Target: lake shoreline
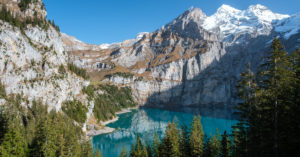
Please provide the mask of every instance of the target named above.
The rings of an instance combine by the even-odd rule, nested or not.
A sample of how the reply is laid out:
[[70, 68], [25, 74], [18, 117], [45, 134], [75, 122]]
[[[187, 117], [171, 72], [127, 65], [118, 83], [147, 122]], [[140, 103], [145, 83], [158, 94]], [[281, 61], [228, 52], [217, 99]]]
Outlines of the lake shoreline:
[[121, 110], [123, 111], [119, 111], [115, 112], [116, 115], [125, 114], [123, 113], [133, 112], [130, 110], [134, 109], [138, 109], [139, 107], [138, 106], [136, 107], [129, 108], [123, 109]]
[[[98, 130], [93, 130], [86, 133], [86, 135], [90, 137], [97, 136], [102, 134], [106, 134], [114, 132], [117, 129], [113, 128], [107, 127], [105, 125], [115, 122], [120, 118], [117, 115], [116, 117], [110, 120], [102, 122], [101, 120], [101, 124], [105, 126], [105, 128]], [[130, 110], [134, 109], [138, 109], [140, 107], [138, 106], [136, 107], [129, 108], [125, 109], [122, 109], [122, 111], [119, 111], [114, 114], [118, 115], [126, 113], [133, 112]]]

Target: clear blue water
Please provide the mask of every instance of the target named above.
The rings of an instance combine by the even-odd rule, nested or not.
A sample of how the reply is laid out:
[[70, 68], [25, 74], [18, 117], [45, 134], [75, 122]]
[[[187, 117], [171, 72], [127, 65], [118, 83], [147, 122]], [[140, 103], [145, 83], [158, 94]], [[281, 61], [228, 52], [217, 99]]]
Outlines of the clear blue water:
[[187, 125], [189, 126], [193, 119], [193, 115], [201, 115], [201, 122], [203, 127], [204, 133], [208, 135], [216, 133], [216, 128], [220, 129], [220, 133], [223, 133], [226, 129], [227, 133], [231, 131], [231, 126], [237, 123], [237, 119], [232, 115], [232, 110], [224, 108], [179, 108], [174, 108], [170, 109], [166, 108], [162, 109], [151, 109], [145, 108], [134, 110], [131, 112], [119, 115], [119, 120], [106, 126], [118, 129], [112, 133], [100, 135], [93, 137], [92, 142], [93, 148], [99, 148], [101, 152], [103, 157], [117, 157], [119, 156], [123, 146], [126, 146], [128, 153], [132, 144], [136, 142], [136, 136], [138, 132], [142, 140], [145, 141], [152, 140], [156, 131], [161, 139], [164, 134], [166, 127], [168, 123], [173, 121], [175, 117], [178, 119], [180, 125]]

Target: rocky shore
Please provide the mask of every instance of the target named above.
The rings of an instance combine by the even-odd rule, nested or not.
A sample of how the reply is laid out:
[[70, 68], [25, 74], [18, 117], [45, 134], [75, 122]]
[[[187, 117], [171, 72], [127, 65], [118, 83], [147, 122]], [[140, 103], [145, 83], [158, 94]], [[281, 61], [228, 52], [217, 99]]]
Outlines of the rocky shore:
[[[88, 134], [85, 135], [90, 136], [97, 136], [97, 135], [110, 133], [116, 130], [114, 128], [106, 127], [102, 128], [104, 129], [98, 130], [94, 130], [94, 128], [92, 128], [92, 130], [86, 133]], [[134, 108], [121, 109], [123, 110], [121, 111], [116, 112], [116, 116], [117, 115], [125, 113], [131, 112], [131, 109], [135, 109], [138, 107], [134, 107]], [[106, 125], [110, 123], [112, 123], [118, 120], [119, 118], [120, 117], [116, 117], [111, 120], [106, 121], [102, 122], [101, 120], [101, 123], [102, 125]]]
[[101, 134], [105, 134], [113, 132], [115, 129], [114, 128], [106, 127], [104, 129], [98, 130], [93, 130], [88, 132], [87, 135], [88, 136], [96, 136]]

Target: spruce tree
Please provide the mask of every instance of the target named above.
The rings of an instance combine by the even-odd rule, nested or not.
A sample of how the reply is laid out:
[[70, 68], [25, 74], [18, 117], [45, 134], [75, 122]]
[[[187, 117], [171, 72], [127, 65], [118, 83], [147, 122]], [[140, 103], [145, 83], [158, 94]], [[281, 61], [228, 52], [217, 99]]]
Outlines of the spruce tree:
[[55, 29], [56, 26], [54, 20], [52, 21], [52, 25]]
[[222, 136], [221, 144], [222, 146], [221, 153], [221, 157], [230, 157], [231, 153], [230, 155], [231, 151], [231, 143], [229, 138], [226, 132], [226, 130]]
[[[101, 150], [100, 152], [99, 148], [97, 148], [94, 156], [92, 157], [102, 157]], [[128, 157], [126, 156], [128, 155], [124, 156], [124, 157]]]
[[[290, 75], [291, 70], [288, 70], [289, 65], [290, 65], [288, 56], [286, 51], [284, 51], [284, 47], [281, 43], [277, 37], [273, 41], [271, 46], [272, 50], [267, 59], [265, 66], [268, 68], [260, 74], [266, 78], [263, 81], [263, 88], [267, 91], [268, 95], [267, 99], [268, 103], [265, 103], [266, 109], [270, 108], [273, 113], [273, 116], [270, 115], [268, 119], [273, 119], [274, 132], [269, 132], [269, 135], [272, 135], [274, 140], [272, 140], [273, 142], [268, 144], [273, 145], [273, 148], [271, 146], [267, 148], [270, 152], [272, 148], [274, 150], [274, 156], [277, 157], [279, 156], [279, 150], [278, 152], [279, 141], [283, 140], [278, 138], [281, 136], [278, 128], [283, 126], [279, 126], [280, 122], [278, 122], [278, 114], [281, 115], [285, 109], [284, 105], [285, 97], [282, 97], [284, 89], [288, 87], [290, 79], [291, 79]], [[278, 111], [278, 108], [283, 109]], [[279, 117], [282, 118], [284, 117]]]
[[137, 152], [135, 150], [135, 146], [136, 145], [132, 144], [130, 152], [130, 155], [128, 156], [133, 157], [138, 157], [137, 154]]
[[89, 140], [85, 140], [87, 141], [83, 141], [85, 142], [81, 145], [82, 149], [81, 147], [82, 151], [82, 156], [87, 157], [93, 157], [93, 147], [92, 149], [91, 144]]
[[53, 127], [52, 122], [48, 117], [42, 119], [39, 125], [37, 125], [36, 134], [36, 135], [33, 141], [32, 149], [31, 150], [31, 154], [41, 156], [55, 156], [56, 152], [55, 137], [56, 137], [55, 132]]
[[[257, 123], [259, 120], [258, 109], [256, 101], [256, 97], [258, 90], [260, 90], [257, 85], [257, 81], [256, 77], [251, 70], [251, 65], [249, 62], [248, 64], [245, 71], [240, 74], [242, 78], [238, 81], [237, 90], [237, 94], [241, 100], [245, 101], [244, 102], [239, 104], [236, 108], [238, 110], [243, 112], [237, 112], [240, 121], [243, 121], [244, 124], [248, 126], [247, 129], [247, 136], [248, 134], [247, 140], [248, 150], [249, 156], [251, 156], [252, 148], [255, 144], [254, 145], [253, 140], [255, 132], [258, 128], [253, 128], [253, 124]], [[240, 128], [240, 131], [244, 129], [244, 125], [237, 125], [243, 127], [243, 129]]]
[[212, 139], [207, 137], [207, 135], [204, 136], [205, 141], [203, 147], [203, 156], [206, 157], [214, 157], [213, 154], [214, 156], [213, 141]]
[[137, 141], [135, 147], [135, 151], [137, 156], [140, 157], [148, 157], [143, 155], [145, 155], [145, 154], [144, 150], [146, 150], [145, 147], [142, 142], [140, 138], [139, 133], [137, 133]]
[[121, 153], [119, 157], [128, 157], [128, 153], [126, 148], [127, 147], [123, 146]]
[[191, 132], [189, 136], [189, 144], [191, 156], [194, 157], [202, 156], [203, 154], [203, 148], [204, 134], [203, 129], [201, 123], [201, 118], [199, 115], [198, 117], [194, 116], [193, 121], [190, 128], [191, 130]]
[[24, 148], [25, 146], [25, 142], [23, 138], [17, 130], [12, 127], [9, 130], [9, 132], [5, 134], [0, 147], [1, 151], [0, 152], [0, 156], [12, 156], [21, 157], [25, 156], [25, 152]]
[[185, 157], [189, 156], [189, 151], [190, 153], [189, 148], [190, 148], [189, 143], [189, 134], [187, 129], [188, 129], [186, 125], [182, 125], [180, 129], [179, 139], [180, 147], [181, 156]]
[[148, 156], [149, 157], [153, 157], [153, 153], [151, 145], [149, 141], [148, 140], [146, 144], [146, 148]]
[[141, 153], [142, 154], [138, 156], [142, 157], [148, 157], [148, 155], [146, 147], [144, 147]]
[[160, 154], [163, 156], [173, 156], [175, 157], [180, 156], [179, 143], [178, 128], [177, 130], [176, 125], [174, 122], [170, 123], [169, 121], [169, 123], [165, 132], [166, 132], [165, 136], [162, 140], [162, 146]]
[[290, 104], [288, 110], [285, 115], [285, 127], [290, 128], [288, 133], [283, 137], [286, 146], [285, 149], [289, 152], [289, 156], [299, 156], [300, 154], [297, 146], [300, 145], [300, 136], [299, 134], [300, 130], [300, 126], [294, 124], [300, 124], [300, 115], [299, 117], [300, 109], [300, 46], [291, 54], [290, 59], [291, 65], [290, 70], [291, 68], [293, 72], [292, 76], [291, 85], [288, 92], [284, 92], [287, 94], [286, 97], [290, 97]]
[[159, 152], [160, 142], [159, 137], [157, 133], [155, 133], [154, 140], [153, 138], [152, 145], [154, 157], [158, 157], [159, 156]]

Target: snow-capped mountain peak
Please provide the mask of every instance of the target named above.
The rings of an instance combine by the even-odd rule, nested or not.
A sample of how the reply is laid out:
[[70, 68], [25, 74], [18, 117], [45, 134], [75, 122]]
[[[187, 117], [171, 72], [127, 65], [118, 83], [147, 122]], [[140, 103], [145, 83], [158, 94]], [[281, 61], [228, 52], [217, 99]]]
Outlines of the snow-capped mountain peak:
[[241, 12], [241, 11], [230, 6], [225, 4], [224, 4], [219, 8], [218, 8], [217, 12], [218, 14], [227, 13], [236, 13]]
[[252, 5], [248, 7], [248, 9], [255, 10], [259, 9], [260, 10], [270, 10], [268, 8], [260, 4], [256, 4], [258, 5]]
[[270, 10], [266, 7], [259, 4], [257, 5], [252, 5], [247, 8], [241, 15], [245, 17], [253, 17], [258, 19], [258, 20], [271, 23], [274, 20], [281, 20], [281, 19], [289, 17], [289, 15], [284, 15], [275, 13]]
[[273, 12], [263, 5], [258, 4], [256, 5], [250, 5], [247, 9], [242, 11], [227, 5], [223, 5], [219, 8], [215, 14], [206, 18], [202, 25], [203, 28], [209, 31], [213, 32], [215, 28], [220, 28], [220, 30], [223, 35], [223, 39], [219, 40], [224, 41], [231, 42], [232, 38], [231, 36], [234, 35], [244, 33], [259, 35], [269, 35], [274, 26], [273, 25], [274, 22], [277, 22], [290, 17], [289, 15], [278, 14]]

